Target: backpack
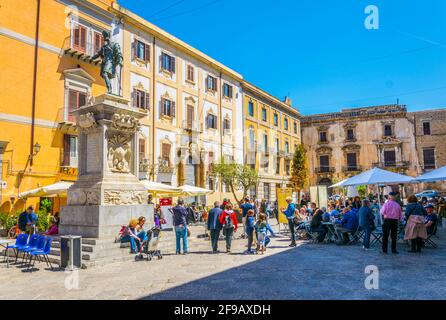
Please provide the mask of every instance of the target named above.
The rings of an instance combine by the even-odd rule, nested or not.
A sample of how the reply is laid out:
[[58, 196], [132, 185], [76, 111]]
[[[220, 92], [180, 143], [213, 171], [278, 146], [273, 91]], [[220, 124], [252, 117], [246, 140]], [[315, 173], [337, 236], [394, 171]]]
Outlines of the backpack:
[[230, 229], [234, 227], [231, 217], [231, 214], [227, 214], [225, 218], [225, 222], [224, 227], [226, 229]]

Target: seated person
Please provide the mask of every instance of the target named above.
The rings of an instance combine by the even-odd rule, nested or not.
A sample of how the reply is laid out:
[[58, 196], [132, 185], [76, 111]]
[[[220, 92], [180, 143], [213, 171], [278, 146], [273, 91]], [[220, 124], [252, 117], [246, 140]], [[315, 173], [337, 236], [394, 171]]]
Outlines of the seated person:
[[434, 233], [435, 229], [435, 225], [437, 224], [438, 218], [434, 211], [434, 207], [432, 204], [428, 204], [425, 208], [427, 213], [427, 215], [425, 219], [425, 226], [427, 230], [428, 235], [432, 235]]
[[336, 222], [335, 228], [336, 232], [337, 235], [340, 240], [339, 244], [347, 244], [349, 241], [349, 233], [354, 234], [356, 231], [359, 225], [359, 221], [357, 215], [353, 212], [352, 211], [352, 206], [348, 206], [344, 208], [343, 213], [343, 217], [341, 221], [340, 222]]
[[130, 253], [135, 254], [139, 252], [140, 251], [142, 242], [147, 240], [147, 233], [143, 230], [138, 233], [138, 229], [142, 230], [141, 229], [141, 227], [139, 219], [131, 219], [128, 226], [125, 229], [122, 235], [121, 242], [122, 243], [130, 242], [131, 248], [131, 249]]
[[328, 208], [328, 210], [330, 214], [330, 216], [336, 219], [338, 218], [340, 214], [338, 210], [336, 208], [335, 204], [330, 204]]
[[312, 232], [314, 232], [318, 233], [317, 241], [319, 242], [323, 242], [328, 231], [326, 227], [322, 224], [322, 219], [323, 211], [319, 209], [320, 210], [316, 210], [312, 217], [311, 223], [310, 224], [310, 228]]
[[330, 212], [327, 211], [325, 207], [321, 207], [323, 208], [321, 209], [323, 212], [322, 217], [322, 221], [325, 222], [329, 222], [331, 221], [331, 217]]
[[304, 208], [302, 207], [298, 212], [296, 209], [295, 214], [294, 221], [296, 230], [304, 230], [307, 217], [307, 215], [306, 208]]
[[57, 235], [59, 231], [58, 230], [58, 219], [57, 219], [53, 217], [51, 220], [51, 225], [48, 229], [44, 234], [44, 235], [49, 236], [53, 235]]

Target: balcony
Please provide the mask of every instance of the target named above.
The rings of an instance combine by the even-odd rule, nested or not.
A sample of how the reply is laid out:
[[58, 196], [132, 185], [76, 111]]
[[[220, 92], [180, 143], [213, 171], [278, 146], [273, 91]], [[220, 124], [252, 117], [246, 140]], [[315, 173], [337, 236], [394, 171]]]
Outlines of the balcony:
[[333, 173], [335, 172], [335, 168], [333, 167], [325, 166], [321, 166], [316, 168], [315, 169], [316, 174], [322, 174]]
[[406, 169], [408, 169], [410, 165], [410, 162], [408, 161], [383, 161], [381, 162], [377, 162], [373, 163], [374, 168], [375, 167], [384, 168]]
[[358, 165], [346, 165], [348, 166], [344, 166], [342, 170], [343, 170], [343, 172], [351, 173], [360, 172], [362, 171], [362, 167]]
[[81, 45], [75, 45], [73, 41], [73, 37], [70, 36], [66, 39], [64, 49], [64, 54], [78, 59], [84, 62], [90, 63], [94, 65], [98, 65], [102, 60], [99, 58], [92, 60], [91, 59], [96, 53], [100, 49], [95, 47], [95, 44], [91, 42], [86, 42]]
[[193, 121], [191, 122], [187, 120], [183, 120], [182, 125], [183, 130], [193, 133], [202, 133], [203, 131], [203, 126], [198, 123], [199, 122]]

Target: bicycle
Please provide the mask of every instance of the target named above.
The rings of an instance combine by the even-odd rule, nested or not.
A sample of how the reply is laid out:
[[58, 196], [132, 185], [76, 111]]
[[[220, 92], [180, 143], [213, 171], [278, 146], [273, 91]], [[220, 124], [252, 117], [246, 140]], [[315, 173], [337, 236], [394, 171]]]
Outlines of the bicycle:
[[18, 225], [16, 225], [14, 226], [9, 229], [7, 234], [7, 238], [12, 239], [16, 239], [17, 237], [21, 232], [19, 228], [18, 229]]

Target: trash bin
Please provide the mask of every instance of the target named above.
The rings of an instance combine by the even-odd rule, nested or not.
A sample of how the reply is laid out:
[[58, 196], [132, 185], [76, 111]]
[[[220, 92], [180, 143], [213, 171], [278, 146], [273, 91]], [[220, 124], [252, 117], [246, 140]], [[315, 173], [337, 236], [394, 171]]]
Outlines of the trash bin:
[[73, 236], [61, 236], [61, 246], [60, 250], [61, 260], [61, 268], [68, 270], [73, 270], [80, 269], [82, 265], [81, 262], [81, 254], [82, 236]]

